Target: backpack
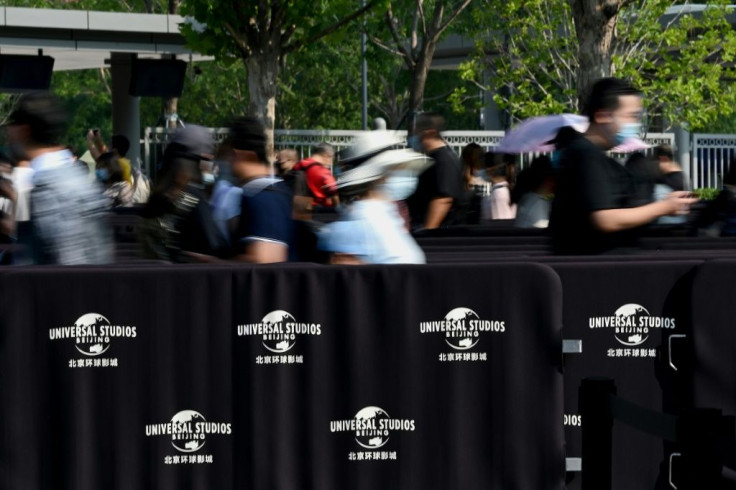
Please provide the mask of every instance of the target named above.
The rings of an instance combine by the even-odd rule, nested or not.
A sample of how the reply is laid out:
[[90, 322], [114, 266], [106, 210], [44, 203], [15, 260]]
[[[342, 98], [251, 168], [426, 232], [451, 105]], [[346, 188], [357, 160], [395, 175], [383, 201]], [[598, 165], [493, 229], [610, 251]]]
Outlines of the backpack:
[[294, 197], [308, 197], [312, 198], [314, 197], [307, 183], [307, 171], [311, 168], [319, 164], [315, 162], [308, 165], [297, 170], [293, 169], [283, 176], [283, 180], [291, 190]]

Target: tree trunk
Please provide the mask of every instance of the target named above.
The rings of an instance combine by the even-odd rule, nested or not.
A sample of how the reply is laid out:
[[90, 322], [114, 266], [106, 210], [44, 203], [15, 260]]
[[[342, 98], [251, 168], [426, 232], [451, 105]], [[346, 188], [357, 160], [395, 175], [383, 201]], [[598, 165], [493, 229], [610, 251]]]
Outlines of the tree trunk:
[[411, 74], [410, 92], [409, 101], [409, 134], [413, 134], [416, 117], [416, 113], [422, 110], [426, 83], [429, 72], [435, 51], [436, 45], [430, 42], [417, 61]]
[[579, 66], [577, 74], [577, 90], [578, 106], [580, 110], [584, 110], [592, 86], [598, 79], [612, 76], [612, 57], [615, 38], [616, 25], [621, 6], [622, 0], [571, 0], [573, 17], [578, 41], [578, 50]]
[[264, 126], [266, 131], [267, 155], [270, 159], [273, 155], [277, 82], [280, 70], [279, 57], [271, 53], [255, 53], [245, 60], [249, 93], [249, 104], [248, 111], [249, 115], [258, 119]]

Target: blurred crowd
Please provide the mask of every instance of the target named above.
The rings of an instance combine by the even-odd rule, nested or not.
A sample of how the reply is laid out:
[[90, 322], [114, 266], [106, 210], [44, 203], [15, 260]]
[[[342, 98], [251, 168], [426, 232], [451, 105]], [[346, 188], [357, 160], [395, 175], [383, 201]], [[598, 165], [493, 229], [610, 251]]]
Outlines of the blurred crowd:
[[[79, 156], [65, 144], [67, 115], [58, 100], [48, 93], [23, 95], [5, 126], [7, 150], [0, 160], [0, 235], [15, 264], [104, 264], [114, 260], [108, 215], [123, 212], [141, 217], [137, 229], [141, 258], [177, 263], [230, 261], [260, 263], [295, 261], [348, 264], [425, 263], [425, 256], [413, 237], [444, 227], [481, 225], [496, 222], [525, 229], [549, 229], [557, 253], [602, 253], [635, 247], [637, 230], [649, 225], [684, 226], [694, 220], [685, 217], [696, 200], [687, 192], [688, 183], [669, 146], [656, 147], [652, 156], [633, 153], [624, 166], [605, 153], [638, 130], [642, 109], [641, 94], [622, 80], [603, 79], [593, 87], [587, 110], [590, 126], [585, 134], [563, 127], [549, 143], [556, 150], [549, 156], [541, 155], [517, 173], [518, 155], [491, 153], [471, 142], [457, 155], [441, 136], [446, 122], [435, 112], [418, 115], [413, 133], [406, 143], [384, 128], [361, 133], [350, 147], [339, 154], [327, 143], [317, 144], [304, 159], [293, 149], [281, 149], [272, 157], [268, 154], [264, 127], [254, 118], [241, 117], [229, 122], [226, 139], [216, 145], [211, 132], [194, 124], [178, 130], [169, 141], [152, 183], [137, 163], [126, 158], [131, 144], [123, 135], [112, 135], [108, 141], [98, 130], [89, 130], [86, 147]], [[722, 195], [698, 214], [698, 227], [720, 235], [736, 234], [736, 165], [731, 165]]]

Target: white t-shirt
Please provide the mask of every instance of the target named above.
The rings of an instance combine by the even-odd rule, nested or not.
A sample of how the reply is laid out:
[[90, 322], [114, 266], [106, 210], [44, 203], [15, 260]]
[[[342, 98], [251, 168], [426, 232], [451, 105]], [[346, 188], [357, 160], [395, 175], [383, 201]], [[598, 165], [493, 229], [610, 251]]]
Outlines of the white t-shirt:
[[33, 176], [35, 172], [31, 167], [15, 167], [11, 175], [11, 179], [15, 188], [17, 194], [16, 211], [15, 213], [16, 221], [21, 222], [30, 221], [30, 197], [33, 186]]
[[490, 196], [484, 196], [481, 203], [482, 220], [510, 220], [515, 218], [516, 214], [516, 205], [512, 205], [510, 201], [511, 197], [508, 183], [504, 182], [503, 183], [495, 184], [492, 187]]
[[320, 248], [327, 251], [353, 255], [364, 262], [374, 264], [424, 264], [426, 260], [423, 252], [416, 242], [406, 229], [404, 221], [400, 215], [396, 203], [377, 199], [366, 199], [352, 204], [346, 214], [345, 220], [334, 222], [326, 226], [320, 237]]

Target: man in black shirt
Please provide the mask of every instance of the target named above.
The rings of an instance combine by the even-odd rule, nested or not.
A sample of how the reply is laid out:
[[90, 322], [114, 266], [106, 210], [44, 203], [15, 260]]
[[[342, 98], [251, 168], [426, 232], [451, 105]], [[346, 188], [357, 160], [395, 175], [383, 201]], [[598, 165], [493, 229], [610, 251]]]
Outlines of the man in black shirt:
[[637, 246], [637, 229], [661, 216], [686, 213], [689, 205], [696, 201], [683, 192], [674, 192], [665, 199], [638, 207], [632, 207], [630, 197], [633, 191], [631, 177], [623, 167], [603, 153], [639, 134], [642, 109], [641, 93], [622, 80], [608, 78], [600, 80], [593, 86], [586, 110], [590, 125], [586, 133], [574, 139], [563, 149], [560, 159], [561, 170], [552, 208], [550, 224], [555, 252], [563, 254], [592, 254], [627, 250]]
[[410, 139], [410, 145], [417, 151], [424, 152], [434, 160], [434, 164], [422, 173], [419, 177], [416, 190], [407, 202], [413, 228], [424, 229], [433, 229], [441, 226], [455, 223], [457, 214], [463, 195], [463, 185], [462, 166], [458, 157], [455, 153], [446, 143], [441, 136], [441, 132], [444, 128], [444, 119], [437, 113], [422, 113], [417, 119], [414, 135]]

